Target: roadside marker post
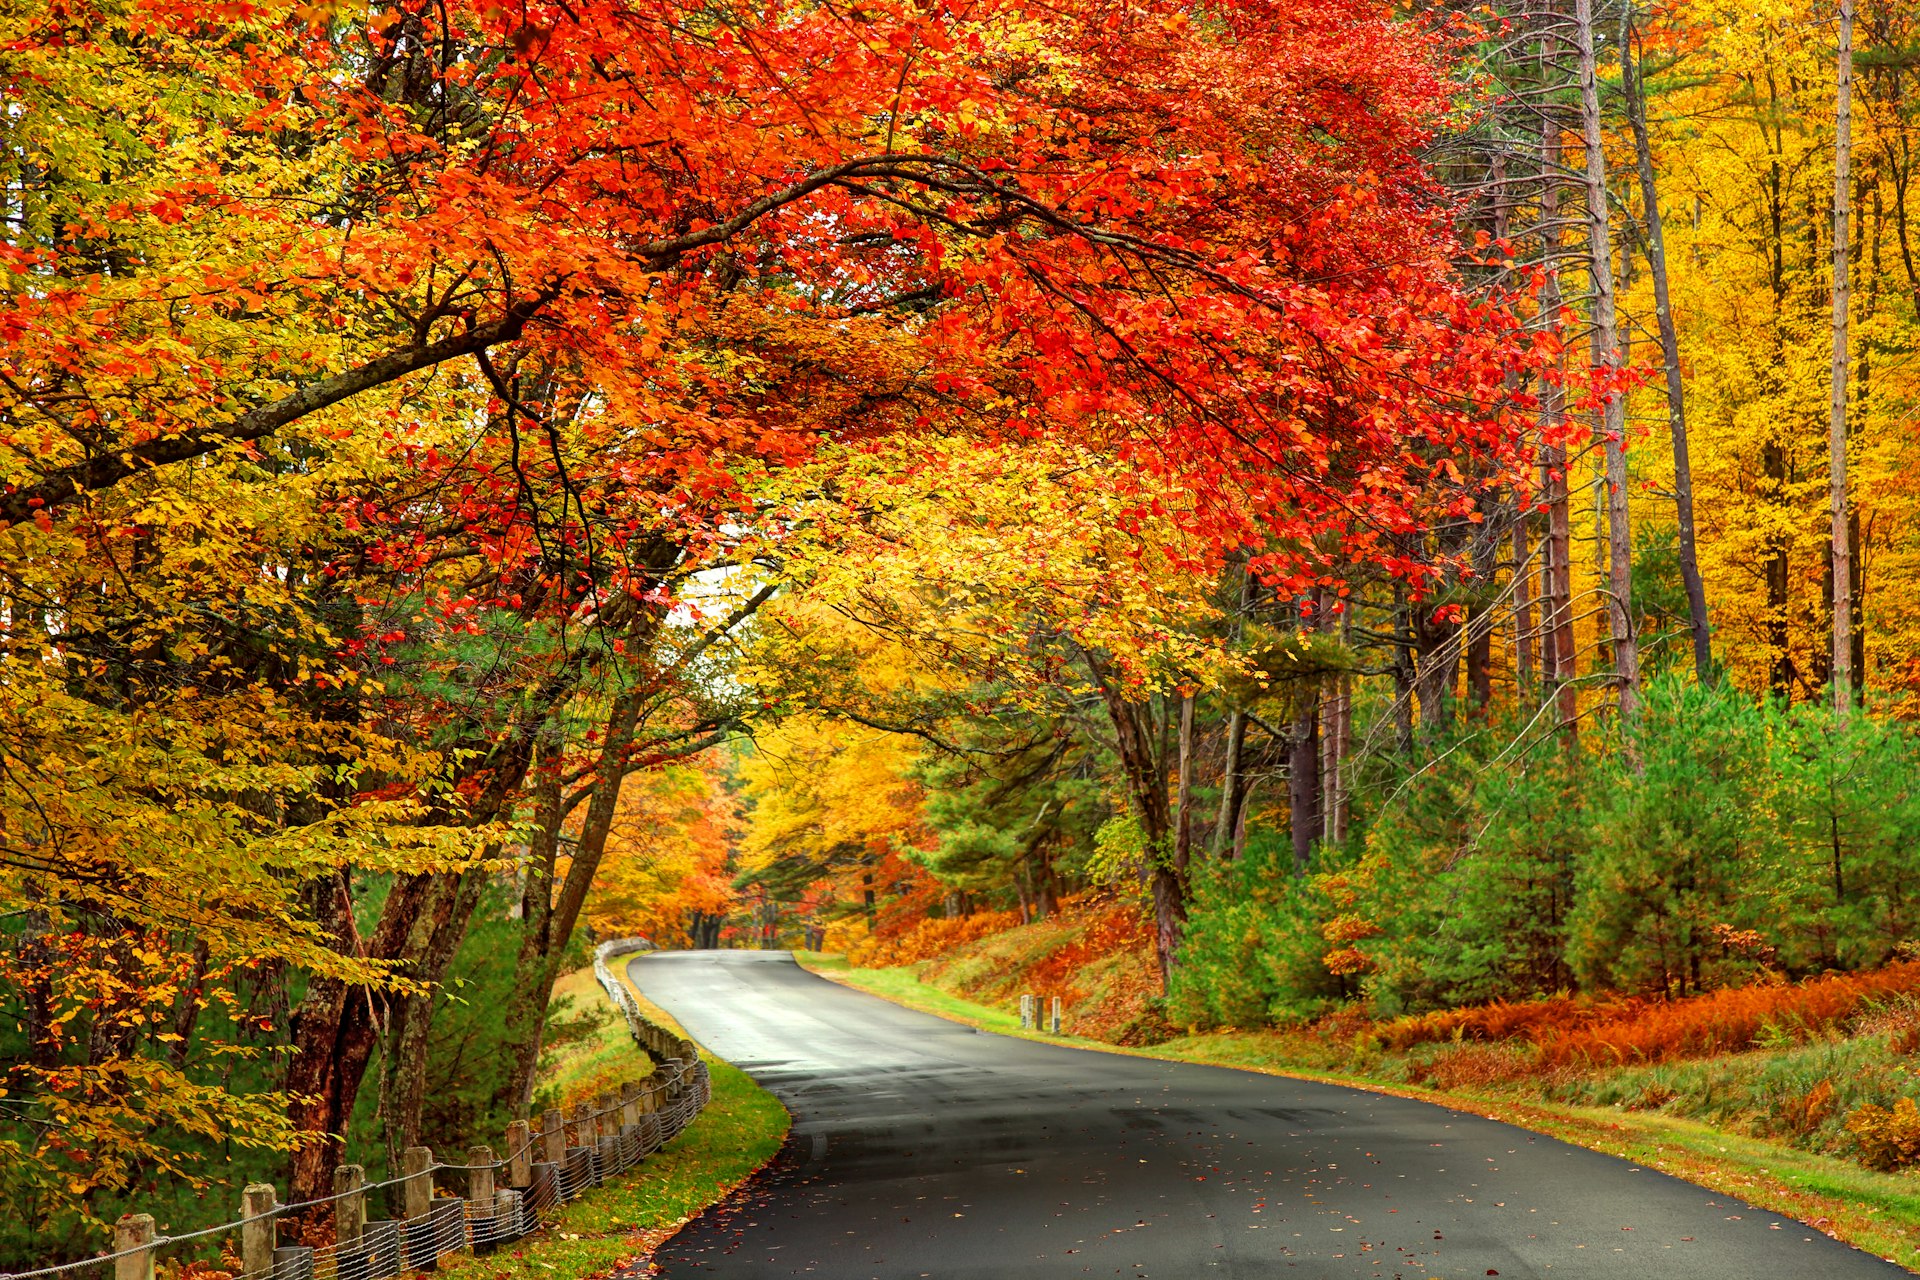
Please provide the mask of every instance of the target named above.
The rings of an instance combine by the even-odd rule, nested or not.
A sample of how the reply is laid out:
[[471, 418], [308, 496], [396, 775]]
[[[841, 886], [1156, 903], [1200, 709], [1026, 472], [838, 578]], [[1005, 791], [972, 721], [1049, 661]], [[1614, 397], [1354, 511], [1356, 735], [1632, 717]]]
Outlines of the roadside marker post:
[[1035, 1030], [1036, 1022], [1035, 997], [1030, 994], [1023, 994], [1020, 998], [1020, 1030]]
[[121, 1217], [115, 1224], [114, 1249], [116, 1256], [114, 1264], [115, 1280], [154, 1280], [155, 1273], [154, 1254], [151, 1244], [155, 1237], [155, 1221], [151, 1215], [129, 1213]]
[[1062, 1002], [1060, 997], [1056, 995], [1051, 1000], [1049, 1025], [1050, 1034], [1057, 1035], [1061, 1034], [1062, 1013]]

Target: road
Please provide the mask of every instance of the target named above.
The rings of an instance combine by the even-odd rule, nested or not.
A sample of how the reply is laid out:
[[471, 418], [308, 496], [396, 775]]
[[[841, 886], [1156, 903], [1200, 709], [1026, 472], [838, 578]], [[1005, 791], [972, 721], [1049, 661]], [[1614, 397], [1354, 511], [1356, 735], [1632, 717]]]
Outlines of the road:
[[1809, 1278], [1844, 1280], [1909, 1274], [1802, 1225], [1668, 1176], [1487, 1119], [1423, 1103], [1312, 1082], [1067, 1048], [982, 1033], [836, 985], [800, 969], [785, 952], [693, 952], [650, 955], [629, 966], [634, 981], [708, 1049], [743, 1068], [787, 1105], [795, 1121], [784, 1151], [744, 1192], [699, 1216], [655, 1255], [662, 1276], [730, 1280], [1063, 1277], [1363, 1277], [1385, 1280], [1468, 1277]]

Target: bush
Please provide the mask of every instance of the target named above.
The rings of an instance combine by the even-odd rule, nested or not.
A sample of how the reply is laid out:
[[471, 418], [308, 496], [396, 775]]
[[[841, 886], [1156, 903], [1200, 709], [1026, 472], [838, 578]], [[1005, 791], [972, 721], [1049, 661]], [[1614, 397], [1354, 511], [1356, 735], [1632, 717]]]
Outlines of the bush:
[[969, 942], [1012, 928], [1020, 922], [1013, 912], [978, 912], [971, 916], [939, 918], [924, 918], [897, 932], [871, 934], [852, 944], [847, 951], [848, 962], [857, 967], [889, 967], [917, 963]]
[[1166, 1015], [1173, 1024], [1192, 1027], [1256, 1026], [1269, 1021], [1291, 1021], [1322, 1012], [1343, 995], [1339, 981], [1321, 961], [1328, 945], [1322, 933], [1326, 903], [1308, 881], [1294, 875], [1290, 842], [1281, 834], [1262, 830], [1250, 838], [1241, 859], [1196, 866], [1188, 925], [1166, 1004]]
[[1920, 990], [1920, 963], [1909, 962], [1866, 973], [1832, 976], [1795, 985], [1759, 985], [1720, 991], [1680, 1001], [1630, 1001], [1615, 1019], [1591, 1023], [1541, 1041], [1546, 1065], [1610, 1064], [1637, 1061], [1649, 1062], [1748, 1050], [1769, 1038], [1778, 1043], [1805, 1041], [1842, 1028], [1847, 1021], [1886, 999]]
[[1920, 1161], [1920, 1109], [1910, 1097], [1900, 1097], [1890, 1108], [1868, 1103], [1850, 1113], [1846, 1127], [1856, 1142], [1861, 1160], [1871, 1168], [1886, 1171], [1907, 1167]]
[[1773, 743], [1784, 722], [1773, 702], [1755, 703], [1735, 691], [1662, 680], [1648, 686], [1642, 713], [1596, 788], [1592, 848], [1579, 871], [1568, 959], [1582, 986], [1626, 988], [1679, 996], [1742, 980], [1757, 967], [1753, 958], [1720, 944], [1714, 928], [1775, 930], [1792, 895], [1793, 876], [1777, 806], [1780, 797]]

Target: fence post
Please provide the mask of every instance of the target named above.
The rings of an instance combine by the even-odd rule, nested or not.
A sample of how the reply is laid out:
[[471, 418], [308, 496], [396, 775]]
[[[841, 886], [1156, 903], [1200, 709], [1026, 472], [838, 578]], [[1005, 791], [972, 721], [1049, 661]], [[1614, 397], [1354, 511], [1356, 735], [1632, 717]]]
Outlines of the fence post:
[[507, 1178], [509, 1187], [523, 1189], [529, 1186], [531, 1181], [531, 1127], [526, 1120], [515, 1120], [509, 1124], [506, 1134], [507, 1155]]
[[490, 1145], [480, 1144], [469, 1147], [467, 1155], [469, 1185], [467, 1199], [490, 1206], [494, 1198], [495, 1186], [494, 1155]]
[[565, 1159], [566, 1141], [565, 1128], [561, 1111], [555, 1107], [542, 1112], [542, 1135], [543, 1157], [548, 1163], [561, 1164]]
[[155, 1223], [152, 1215], [128, 1213], [115, 1223], [114, 1240], [114, 1252], [123, 1255], [115, 1259], [115, 1280], [154, 1280], [155, 1270], [152, 1244], [155, 1234]]
[[617, 1123], [612, 1113], [617, 1103], [617, 1095], [612, 1092], [607, 1092], [596, 1096], [594, 1100], [595, 1119], [594, 1134], [596, 1138], [604, 1138], [613, 1135], [617, 1129]]
[[636, 1083], [629, 1083], [622, 1086], [620, 1093], [621, 1103], [621, 1126], [637, 1124], [639, 1116], [638, 1101], [641, 1087]]
[[403, 1153], [403, 1171], [406, 1179], [404, 1191], [404, 1213], [407, 1220], [423, 1219], [430, 1213], [434, 1194], [434, 1180], [432, 1174], [433, 1156], [430, 1148], [423, 1146], [407, 1147]]
[[1062, 1018], [1062, 1002], [1060, 996], [1053, 996], [1051, 1002], [1050, 1032], [1058, 1036], [1061, 1032]]
[[271, 1184], [253, 1183], [244, 1187], [241, 1214], [244, 1221], [241, 1229], [243, 1266], [248, 1276], [263, 1276], [273, 1269], [275, 1250], [277, 1246], [277, 1198], [275, 1189]]
[[496, 1201], [494, 1150], [488, 1145], [477, 1144], [469, 1147], [466, 1160], [468, 1171], [466, 1222], [469, 1237], [475, 1249], [491, 1248], [501, 1234]]
[[1034, 1028], [1035, 1024], [1034, 1008], [1035, 1002], [1034, 996], [1030, 994], [1022, 994], [1020, 998], [1019, 1013], [1019, 1025], [1021, 1030], [1029, 1030]]
[[333, 1185], [336, 1198], [333, 1210], [336, 1246], [344, 1246], [358, 1242], [363, 1234], [367, 1219], [364, 1188], [366, 1179], [363, 1166], [355, 1164], [337, 1166], [334, 1172]]

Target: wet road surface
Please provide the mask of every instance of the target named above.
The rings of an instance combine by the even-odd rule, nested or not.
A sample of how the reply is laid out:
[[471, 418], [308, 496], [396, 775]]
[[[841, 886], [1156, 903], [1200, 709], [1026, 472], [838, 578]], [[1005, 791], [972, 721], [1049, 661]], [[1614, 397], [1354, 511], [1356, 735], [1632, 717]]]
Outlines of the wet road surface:
[[795, 1120], [785, 1149], [740, 1195], [699, 1216], [655, 1255], [663, 1277], [756, 1280], [800, 1275], [850, 1280], [926, 1277], [1364, 1277], [1386, 1280], [1469, 1277], [1798, 1278], [1844, 1280], [1909, 1274], [1798, 1223], [1644, 1168], [1489, 1120], [1423, 1103], [1288, 1078], [1085, 1051], [987, 1034], [890, 1004], [806, 973], [783, 952], [658, 953], [631, 963], [632, 979], [709, 1050], [743, 1068], [787, 1105]]

